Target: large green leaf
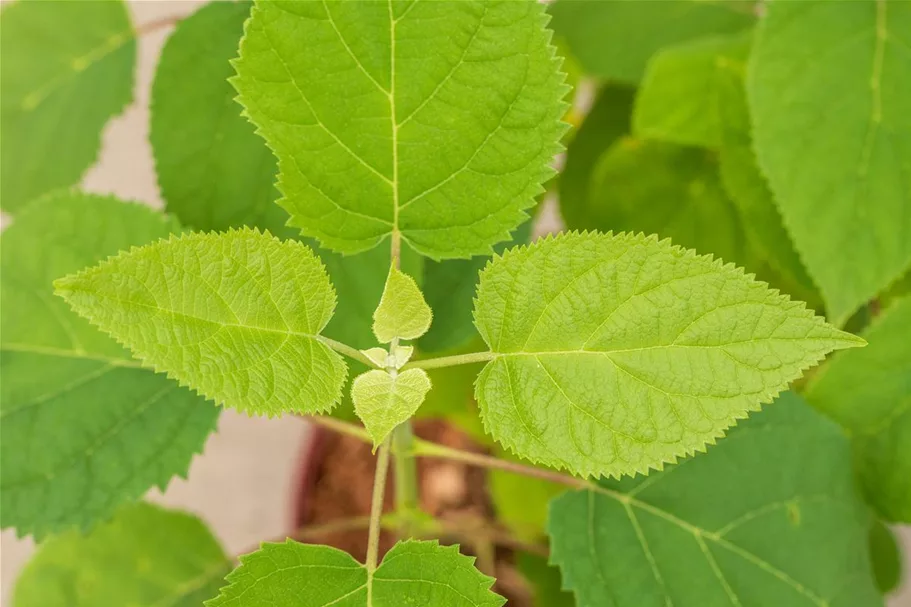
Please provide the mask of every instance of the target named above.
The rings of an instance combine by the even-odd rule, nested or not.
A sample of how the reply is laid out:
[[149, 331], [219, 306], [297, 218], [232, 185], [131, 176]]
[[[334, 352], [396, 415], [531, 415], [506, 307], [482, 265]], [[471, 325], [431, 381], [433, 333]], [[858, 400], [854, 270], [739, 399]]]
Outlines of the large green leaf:
[[60, 193], [37, 200], [24, 209], [0, 238], [0, 309], [0, 505], [2, 527], [15, 527], [20, 535], [33, 534], [36, 538], [74, 526], [85, 528], [111, 515], [119, 504], [137, 499], [154, 485], [164, 489], [174, 475], [186, 475], [193, 454], [198, 453], [215, 425], [218, 409], [166, 378], [140, 366], [127, 351], [72, 312], [63, 301], [53, 296], [52, 280], [125, 249], [180, 230], [176, 222], [145, 206], [121, 203], [111, 198], [73, 193]]
[[869, 513], [857, 496], [850, 470], [850, 446], [838, 427], [811, 410], [798, 397], [789, 394], [740, 425], [710, 451], [648, 476], [601, 483], [590, 490], [570, 492], [553, 501], [549, 525], [552, 559], [562, 570], [565, 587], [574, 590], [580, 607], [701, 607], [705, 606], [848, 607], [882, 606], [882, 600], [874, 583], [868, 550]]
[[750, 58], [747, 87], [759, 162], [770, 181], [785, 222], [810, 273], [822, 290], [829, 318], [841, 326], [859, 306], [897, 279], [911, 262], [911, 123], [911, 56], [911, 3], [902, 1], [844, 2], [782, 0], [770, 3], [760, 25]]
[[200, 607], [203, 601], [216, 595], [224, 577], [233, 567], [214, 536], [197, 517], [144, 503], [123, 507], [111, 521], [96, 528], [88, 536], [72, 531], [52, 538], [42, 544], [19, 578], [13, 596], [13, 607]]
[[96, 158], [100, 147], [102, 129], [111, 118], [120, 113], [132, 98], [133, 76], [136, 52], [135, 34], [123, 2], [114, 0], [105, 2], [60, 1], [56, 2], [25, 1], [5, 4], [0, 15], [3, 33], [0, 43], [0, 87], [3, 91], [0, 115], [0, 173], [0, 203], [5, 211], [18, 212], [25, 203], [51, 190], [76, 184]]
[[184, 225], [203, 230], [220, 230], [247, 225], [269, 230], [278, 236], [294, 236], [298, 231], [285, 227], [288, 215], [274, 203], [279, 194], [273, 185], [277, 168], [272, 154], [255, 133], [254, 127], [240, 115], [242, 109], [235, 100], [236, 92], [226, 79], [234, 73], [229, 61], [236, 54], [244, 23], [250, 12], [252, 2], [212, 2], [179, 23], [162, 50], [152, 88], [151, 101], [150, 137], [160, 189], [168, 210], [176, 215]]
[[279, 203], [291, 213], [291, 223], [332, 249], [350, 253], [371, 248], [396, 231], [418, 251], [434, 258], [490, 254], [492, 244], [505, 239], [522, 220], [552, 170], [549, 166], [565, 127], [559, 120], [566, 108], [561, 100], [567, 91], [555, 57], [542, 6], [535, 2], [425, 2], [395, 3], [389, 2], [255, 3], [235, 65], [238, 75], [232, 81], [248, 114], [279, 159], [279, 187], [285, 197]]
[[870, 344], [864, 350], [835, 357], [814, 380], [807, 392], [807, 399], [850, 431], [856, 448], [857, 462], [865, 492], [873, 505], [888, 520], [911, 523], [911, 298], [907, 297], [895, 301], [863, 334]]
[[865, 341], [827, 325], [821, 318], [734, 267], [652, 237], [627, 234], [570, 233], [506, 252], [483, 271], [478, 291], [474, 319], [493, 356], [479, 377], [475, 388], [486, 430], [519, 456], [584, 476], [642, 473], [704, 448], [738, 420], [771, 399], [831, 350], [862, 345]]
[[460, 554], [455, 546], [443, 547], [434, 542], [408, 541], [396, 543], [371, 577], [365, 567], [348, 554], [332, 547], [302, 544], [289, 540], [282, 544], [266, 544], [257, 552], [241, 557], [242, 566], [227, 576], [228, 584], [218, 597], [206, 603], [206, 607], [253, 607], [267, 604], [273, 607], [398, 607], [405, 605], [444, 607], [498, 607], [504, 604], [503, 599], [489, 590], [493, 579], [483, 575], [473, 567], [472, 560]]
[[660, 49], [706, 35], [736, 32], [748, 28], [754, 21], [750, 2], [701, 0], [666, 0], [658, 1], [624, 0], [580, 1], [558, 0], [550, 9], [553, 19], [552, 26], [556, 34], [564, 38], [574, 54], [588, 73], [613, 80], [635, 83], [640, 80], [650, 57]]
[[138, 248], [55, 282], [56, 290], [79, 313], [129, 347], [147, 365], [187, 385], [208, 398], [247, 413], [275, 415], [284, 412], [318, 413], [328, 411], [339, 401], [348, 371], [342, 358], [321, 341], [320, 333], [332, 316], [336, 296], [322, 263], [308, 248], [296, 241], [283, 241], [249, 228], [221, 233], [192, 233]]

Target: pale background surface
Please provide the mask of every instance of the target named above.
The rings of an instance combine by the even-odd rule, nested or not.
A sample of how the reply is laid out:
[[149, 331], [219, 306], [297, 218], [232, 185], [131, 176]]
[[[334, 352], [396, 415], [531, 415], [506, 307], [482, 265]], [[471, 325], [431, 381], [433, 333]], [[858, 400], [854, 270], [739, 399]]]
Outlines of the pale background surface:
[[[291, 483], [307, 438], [307, 423], [291, 416], [280, 419], [250, 418], [227, 409], [221, 416], [217, 433], [210, 438], [202, 455], [195, 459], [190, 469], [189, 480], [176, 479], [163, 494], [153, 490], [150, 500], [196, 513], [208, 523], [230, 554], [248, 551], [262, 540], [280, 537], [290, 528]], [[143, 201], [157, 207], [161, 206], [148, 139], [148, 106], [149, 92], [157, 58], [170, 30], [166, 27], [144, 35], [139, 39], [139, 59], [135, 103], [121, 116], [111, 122], [104, 135], [104, 144], [98, 164], [86, 175], [83, 185], [88, 191], [115, 194], [123, 198]], [[18, 540], [10, 529], [0, 535], [0, 606], [9, 607], [13, 583], [34, 548], [31, 540]], [[207, 0], [129, 0], [135, 22], [139, 26], [167, 17], [188, 15]], [[903, 593], [890, 601], [889, 607], [911, 607], [911, 587], [906, 583]], [[911, 555], [911, 526], [900, 529], [907, 553]], [[555, 217], [551, 211], [543, 217], [544, 222], [553, 225]], [[905, 580], [911, 577], [911, 563], [906, 562]]]

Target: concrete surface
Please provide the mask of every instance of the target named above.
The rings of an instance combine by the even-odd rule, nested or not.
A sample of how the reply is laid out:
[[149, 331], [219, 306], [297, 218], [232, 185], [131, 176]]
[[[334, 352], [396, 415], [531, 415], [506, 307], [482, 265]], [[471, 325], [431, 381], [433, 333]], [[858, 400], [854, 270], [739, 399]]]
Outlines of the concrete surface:
[[[154, 490], [149, 497], [153, 501], [194, 512], [208, 522], [229, 553], [239, 553], [255, 546], [260, 540], [278, 537], [288, 530], [291, 480], [307, 436], [307, 423], [297, 418], [268, 419], [250, 418], [227, 409], [222, 415], [217, 433], [211, 437], [202, 455], [194, 459], [188, 480], [174, 480], [163, 495]], [[115, 194], [124, 198], [143, 201], [157, 207], [161, 207], [148, 140], [148, 105], [149, 89], [157, 57], [171, 28], [162, 28], [141, 36], [139, 43], [136, 102], [109, 125], [104, 136], [104, 146], [98, 164], [85, 176], [84, 187], [89, 191]], [[12, 531], [4, 531], [0, 540], [0, 606], [9, 607], [12, 584], [33, 550], [32, 541], [17, 539]], [[131, 0], [130, 5], [137, 27], [163, 18], [187, 15], [205, 2], [201, 0]], [[891, 600], [890, 607], [911, 607], [911, 588], [906, 584], [905, 592]], [[900, 529], [907, 553], [911, 555], [911, 527]], [[560, 221], [550, 207], [547, 223]], [[906, 563], [905, 579], [911, 578], [911, 563]]]

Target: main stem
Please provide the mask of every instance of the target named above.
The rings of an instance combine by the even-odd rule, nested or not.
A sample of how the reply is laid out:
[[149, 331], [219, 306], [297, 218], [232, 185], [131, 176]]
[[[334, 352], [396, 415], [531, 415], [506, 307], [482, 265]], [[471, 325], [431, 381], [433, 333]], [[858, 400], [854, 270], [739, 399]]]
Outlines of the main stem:
[[372, 579], [378, 563], [379, 539], [381, 528], [381, 523], [387, 475], [390, 458], [390, 440], [388, 439], [380, 446], [377, 460], [371, 507], [366, 560], [366, 567], [368, 575], [367, 591], [368, 595], [368, 604], [372, 605]]

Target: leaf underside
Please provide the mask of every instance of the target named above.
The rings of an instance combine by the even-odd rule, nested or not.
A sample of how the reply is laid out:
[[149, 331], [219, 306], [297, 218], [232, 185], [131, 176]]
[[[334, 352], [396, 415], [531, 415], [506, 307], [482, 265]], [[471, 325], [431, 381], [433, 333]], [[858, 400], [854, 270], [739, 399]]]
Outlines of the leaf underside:
[[2, 12], [3, 35], [0, 39], [0, 54], [3, 58], [0, 86], [3, 91], [0, 148], [0, 202], [4, 211], [16, 213], [32, 200], [55, 189], [75, 185], [98, 156], [103, 126], [131, 101], [136, 53], [135, 35], [124, 1], [105, 2], [18, 2], [4, 5]]
[[233, 568], [231, 562], [207, 527], [197, 517], [143, 503], [123, 507], [109, 523], [99, 526], [87, 536], [73, 531], [52, 538], [42, 544], [19, 578], [13, 594], [13, 604], [17, 607], [125, 607], [199, 607], [204, 600], [216, 595], [225, 575]]
[[[268, 604], [272, 607], [400, 607], [407, 604], [440, 607], [500, 607], [506, 601], [489, 590], [493, 579], [483, 575], [473, 567], [471, 559], [460, 554], [455, 546], [442, 547], [435, 541], [405, 541], [397, 543], [387, 554], [369, 582], [367, 569], [347, 553], [327, 546], [303, 544], [289, 540], [281, 544], [264, 544], [259, 551], [241, 557], [241, 566], [227, 576], [228, 586], [224, 587], [218, 597], [206, 602], [206, 607], [251, 607]], [[373, 584], [369, 593], [368, 584]]]
[[786, 388], [790, 382], [832, 350], [862, 345], [864, 340], [831, 327], [814, 314], [733, 266], [650, 237], [628, 234], [569, 233], [506, 252], [482, 272], [475, 309], [477, 327], [493, 355], [476, 382], [476, 394], [487, 431], [520, 457], [583, 475], [618, 475], [647, 471], [712, 444], [729, 427]]
[[911, 523], [911, 298], [905, 297], [895, 301], [863, 334], [869, 345], [862, 350], [838, 355], [815, 378], [805, 394], [809, 402], [847, 428], [853, 438], [862, 485], [869, 500], [883, 517], [891, 521]]
[[129, 347], [142, 362], [192, 388], [205, 397], [247, 413], [275, 415], [285, 412], [315, 413], [328, 411], [339, 401], [348, 370], [340, 356], [319, 340], [319, 335], [332, 316], [336, 296], [322, 263], [305, 245], [295, 241], [283, 241], [249, 228], [221, 233], [191, 233], [135, 249], [55, 282], [57, 292], [79, 313]]
[[565, 588], [574, 590], [579, 607], [700, 607], [705, 605], [807, 607], [871, 607], [883, 605], [872, 576], [868, 549], [869, 513], [857, 496], [850, 468], [850, 445], [840, 429], [805, 405], [797, 396], [789, 393], [731, 431], [729, 436], [708, 452], [645, 477], [603, 482], [593, 490], [570, 492], [552, 501], [549, 522], [552, 561], [560, 566]]
[[0, 520], [3, 528], [14, 527], [19, 535], [33, 534], [36, 539], [75, 526], [85, 529], [111, 515], [120, 504], [137, 499], [153, 487], [164, 489], [174, 475], [185, 476], [193, 455], [200, 452], [216, 421], [219, 410], [196, 395], [148, 369], [141, 368], [128, 351], [90, 325], [53, 294], [52, 280], [123, 250], [180, 230], [176, 222], [147, 207], [100, 196], [63, 192], [35, 201], [22, 211], [0, 239], [2, 266], [0, 273], [0, 420]]
[[760, 23], [749, 61], [747, 87], [757, 154], [796, 247], [825, 299], [828, 317], [841, 326], [858, 307], [899, 278], [911, 263], [911, 173], [907, 168], [911, 160], [911, 58], [911, 3], [881, 0], [876, 2], [785, 1], [772, 3]]
[[279, 160], [280, 204], [291, 214], [291, 224], [333, 249], [347, 254], [371, 248], [395, 231], [419, 253], [435, 258], [490, 254], [492, 244], [507, 239], [554, 171], [549, 167], [565, 127], [561, 120], [567, 88], [551, 43], [543, 6], [534, 2], [391, 2], [257, 2], [246, 25], [232, 82], [248, 115]]

